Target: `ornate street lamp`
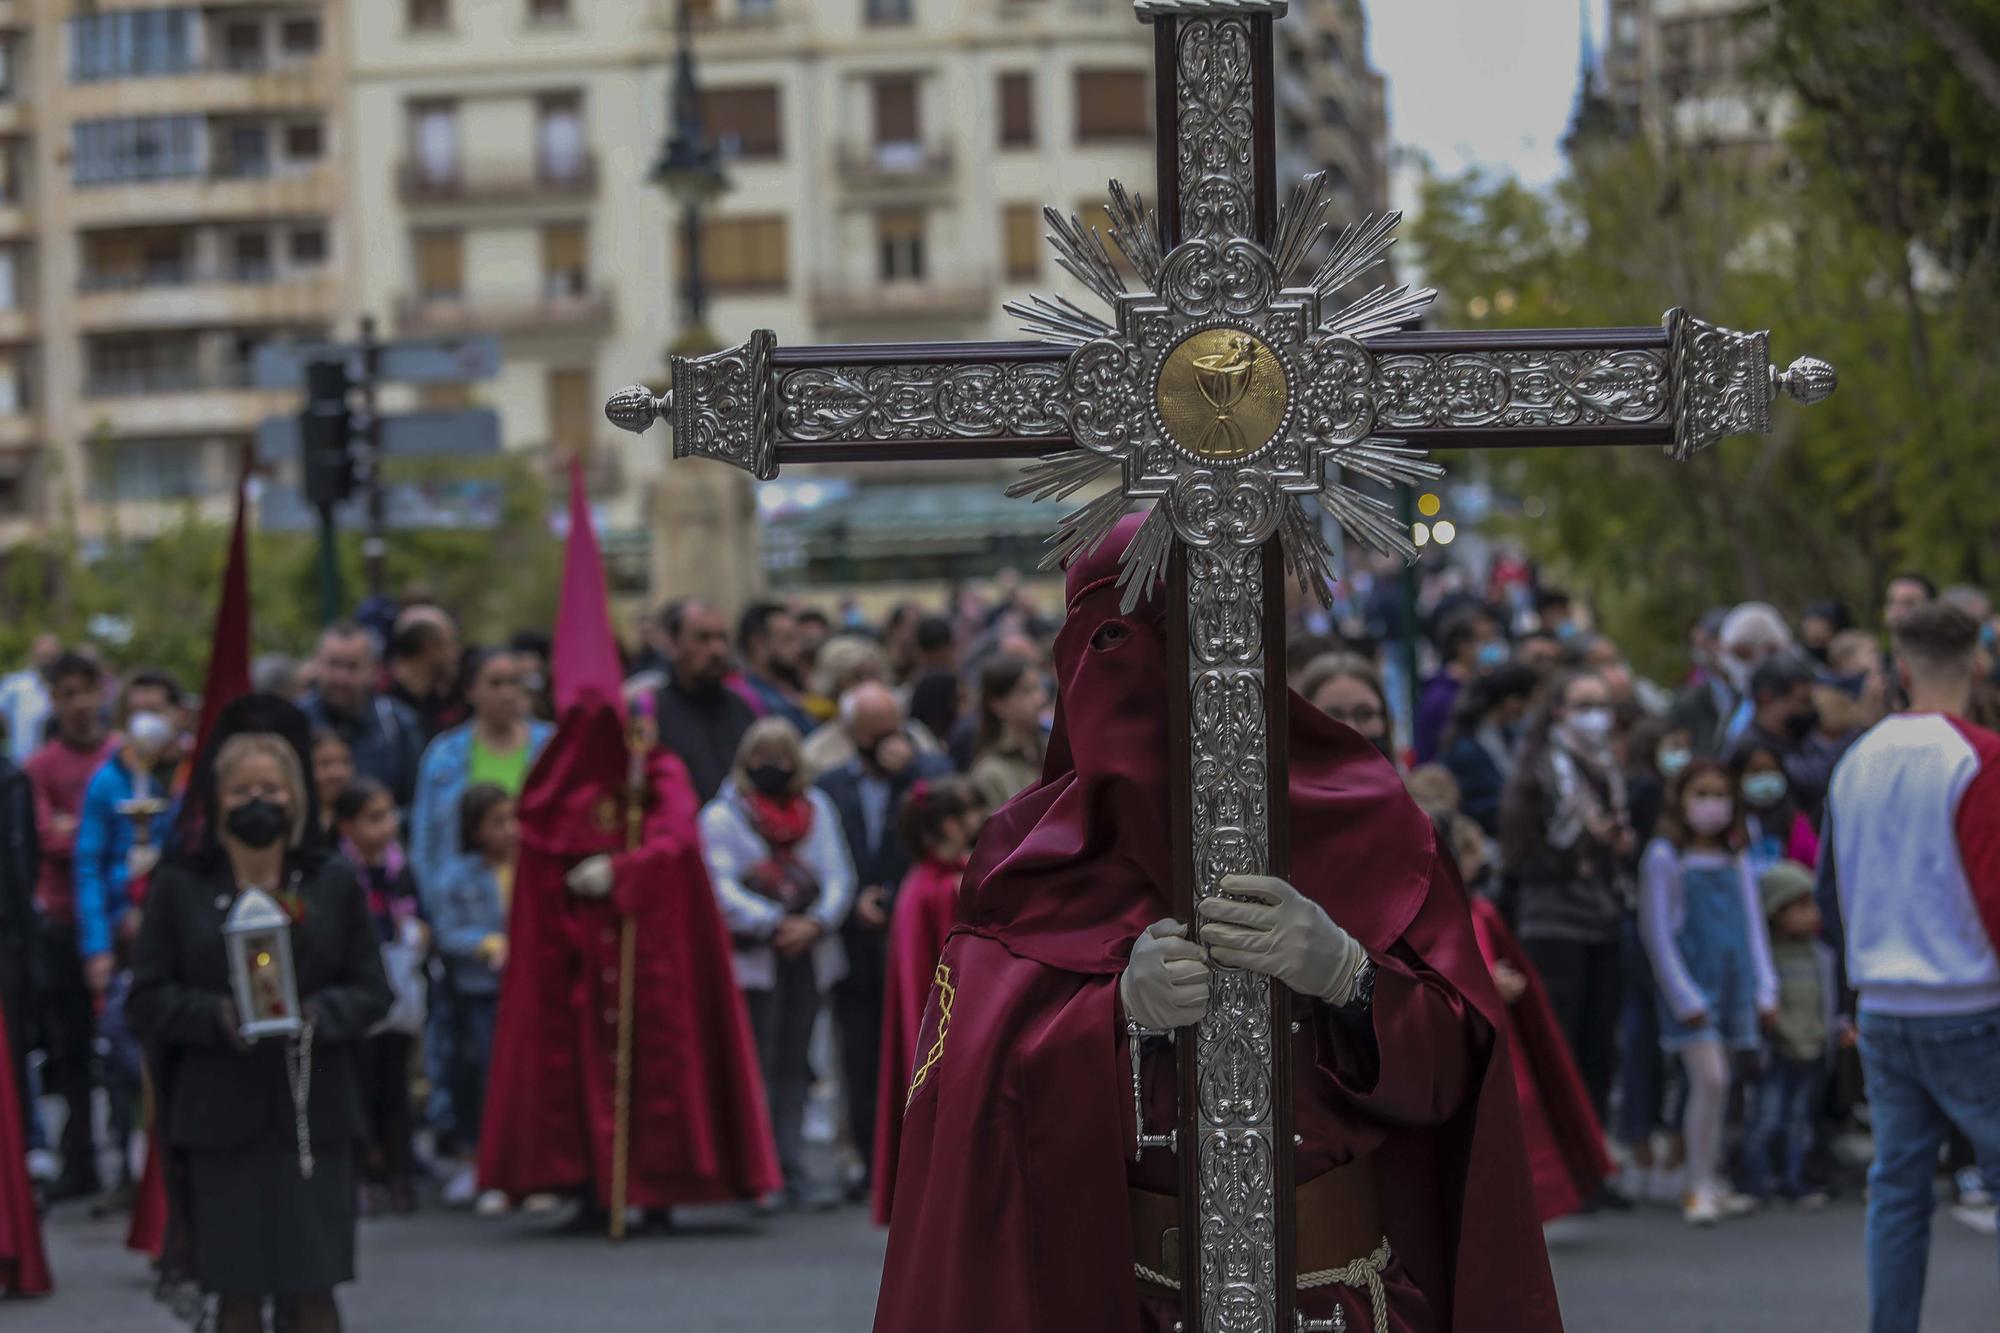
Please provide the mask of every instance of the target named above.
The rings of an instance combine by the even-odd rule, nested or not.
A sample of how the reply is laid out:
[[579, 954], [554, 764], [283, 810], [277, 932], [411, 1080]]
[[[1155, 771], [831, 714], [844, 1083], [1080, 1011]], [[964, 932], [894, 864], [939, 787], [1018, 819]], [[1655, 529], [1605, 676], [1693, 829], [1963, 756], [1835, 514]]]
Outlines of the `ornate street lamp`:
[[678, 355], [700, 354], [716, 346], [705, 325], [708, 295], [703, 275], [701, 223], [702, 212], [726, 192], [730, 183], [716, 145], [705, 136], [696, 78], [690, 0], [681, 0], [678, 6], [676, 66], [670, 98], [668, 135], [651, 176], [680, 207], [684, 239], [683, 327], [671, 350]]

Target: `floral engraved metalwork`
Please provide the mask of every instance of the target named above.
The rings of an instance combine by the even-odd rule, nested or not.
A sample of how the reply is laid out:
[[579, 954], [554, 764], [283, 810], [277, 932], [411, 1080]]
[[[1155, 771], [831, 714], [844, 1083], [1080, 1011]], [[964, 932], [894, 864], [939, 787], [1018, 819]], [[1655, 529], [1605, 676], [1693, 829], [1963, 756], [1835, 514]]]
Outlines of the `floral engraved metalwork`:
[[694, 359], [675, 358], [672, 365], [673, 454], [676, 458], [701, 457], [722, 460], [766, 480], [776, 475], [775, 440], [769, 425], [771, 393], [770, 360], [776, 336], [760, 329], [746, 344]]
[[[1212, 978], [1210, 1006], [1195, 1035], [1200, 1128], [1196, 1141], [1200, 1187], [1199, 1267], [1204, 1333], [1277, 1333], [1277, 1278], [1275, 1248], [1277, 1136], [1269, 979], [1253, 973], [1218, 969]], [[1216, 549], [1192, 548], [1187, 552], [1191, 829], [1196, 900], [1213, 895], [1226, 874], [1263, 872], [1269, 865], [1268, 730], [1264, 673], [1262, 552], [1255, 544], [1227, 543]]]
[[1527, 426], [1568, 427], [1613, 423], [1640, 424], [1664, 421], [1671, 407], [1666, 353], [1649, 350], [1586, 349], [1582, 350], [1394, 355], [1378, 359], [1373, 384], [1366, 390], [1376, 406], [1375, 424], [1387, 432], [1428, 427]]
[[899, 364], [856, 367], [813, 367], [784, 371], [777, 380], [776, 399], [779, 432], [784, 439], [804, 441], [894, 440], [1009, 436], [1061, 438], [1071, 433], [1060, 393], [1063, 369], [1052, 363]]
[[1181, 229], [1184, 237], [1223, 240], [1253, 236], [1255, 114], [1250, 21], [1242, 17], [1193, 17], [1183, 19], [1178, 37], [1176, 87], [1178, 164], [1181, 199]]
[[1715, 326], [1676, 309], [1668, 312], [1672, 392], [1675, 414], [1674, 458], [1683, 459], [1731, 434], [1769, 432], [1775, 380], [1768, 357], [1768, 332], [1742, 333]]

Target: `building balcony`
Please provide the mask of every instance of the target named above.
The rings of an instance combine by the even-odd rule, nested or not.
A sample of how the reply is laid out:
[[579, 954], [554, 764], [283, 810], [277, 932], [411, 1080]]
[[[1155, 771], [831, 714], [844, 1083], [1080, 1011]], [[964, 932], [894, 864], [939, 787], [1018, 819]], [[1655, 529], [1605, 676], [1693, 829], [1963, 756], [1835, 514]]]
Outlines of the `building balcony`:
[[913, 319], [968, 319], [988, 317], [995, 309], [996, 287], [992, 274], [980, 274], [951, 281], [927, 280], [826, 283], [814, 288], [811, 296], [814, 318], [823, 323], [890, 322]]
[[614, 320], [614, 302], [608, 289], [538, 295], [490, 295], [484, 294], [405, 296], [397, 302], [398, 331], [414, 335], [452, 336], [478, 333], [507, 334], [541, 333], [582, 335], [608, 333]]
[[129, 226], [138, 218], [161, 222], [266, 216], [315, 217], [334, 215], [345, 202], [337, 198], [333, 172], [323, 169], [283, 174], [260, 173], [256, 168], [245, 167], [207, 175], [79, 186], [69, 192], [70, 224], [78, 228]]
[[314, 324], [332, 321], [339, 315], [340, 290], [336, 280], [324, 272], [280, 275], [268, 269], [198, 270], [191, 267], [156, 269], [135, 273], [84, 273], [79, 280], [75, 313], [79, 327], [125, 329], [276, 324]]
[[14, 454], [28, 449], [38, 441], [40, 434], [40, 421], [31, 409], [24, 407], [19, 410], [9, 413], [0, 413], [0, 454]]
[[235, 63], [219, 53], [212, 61], [176, 73], [127, 78], [108, 78], [65, 84], [65, 99], [74, 118], [94, 119], [141, 115], [212, 113], [227, 114], [319, 108], [329, 105], [342, 91], [332, 63], [324, 56], [283, 62]]
[[88, 375], [84, 385], [84, 416], [90, 432], [103, 432], [114, 437], [158, 437], [217, 433], [242, 434], [254, 432], [266, 416], [298, 410], [298, 392], [250, 389], [248, 368], [214, 371], [163, 368], [142, 372]]
[[903, 198], [943, 193], [951, 188], [956, 158], [950, 143], [897, 143], [867, 145], [845, 144], [838, 151], [837, 162], [842, 183], [853, 193]]
[[463, 164], [446, 172], [407, 160], [398, 167], [399, 196], [407, 206], [437, 206], [498, 204], [592, 197], [598, 190], [598, 169], [595, 154], [584, 154], [574, 163], [557, 170], [549, 164], [515, 160]]

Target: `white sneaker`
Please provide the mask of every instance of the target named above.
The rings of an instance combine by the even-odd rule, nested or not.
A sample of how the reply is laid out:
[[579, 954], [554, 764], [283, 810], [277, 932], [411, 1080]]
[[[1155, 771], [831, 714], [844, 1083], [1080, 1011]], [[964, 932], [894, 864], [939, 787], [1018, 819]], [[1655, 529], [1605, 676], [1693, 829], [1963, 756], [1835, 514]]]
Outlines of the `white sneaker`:
[[54, 1153], [46, 1148], [30, 1150], [26, 1155], [26, 1166], [29, 1177], [36, 1182], [47, 1183], [55, 1181], [60, 1175], [59, 1163]]
[[1733, 1191], [1724, 1191], [1718, 1195], [1716, 1201], [1721, 1213], [1723, 1220], [1736, 1220], [1753, 1214], [1760, 1210], [1761, 1203], [1753, 1197]]
[[468, 1164], [458, 1166], [441, 1191], [441, 1200], [449, 1208], [464, 1208], [472, 1205], [478, 1196], [475, 1168]]
[[1961, 1204], [1953, 1207], [1951, 1213], [1955, 1220], [1970, 1229], [1984, 1236], [1994, 1236], [2000, 1228], [2000, 1220], [1993, 1205], [1979, 1206]]
[[475, 1203], [475, 1212], [478, 1217], [489, 1219], [503, 1217], [511, 1211], [511, 1203], [505, 1194], [497, 1190], [486, 1190], [479, 1194]]
[[1958, 1205], [1976, 1208], [1991, 1208], [1995, 1202], [1993, 1195], [1986, 1189], [1982, 1173], [1978, 1167], [1966, 1167], [1955, 1173], [1954, 1182]]
[[1684, 1222], [1690, 1226], [1704, 1228], [1713, 1226], [1720, 1222], [1723, 1216], [1718, 1195], [1713, 1190], [1702, 1188], [1691, 1191], [1683, 1196], [1682, 1211]]
[[563, 1204], [561, 1199], [553, 1194], [541, 1193], [528, 1196], [523, 1200], [522, 1211], [527, 1215], [533, 1217], [546, 1217], [561, 1211]]

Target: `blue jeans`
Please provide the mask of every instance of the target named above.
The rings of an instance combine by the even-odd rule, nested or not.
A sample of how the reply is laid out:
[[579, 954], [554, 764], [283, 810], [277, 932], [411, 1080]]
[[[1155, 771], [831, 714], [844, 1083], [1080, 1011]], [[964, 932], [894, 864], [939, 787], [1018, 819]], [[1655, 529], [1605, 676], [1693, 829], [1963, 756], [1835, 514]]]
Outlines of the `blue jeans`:
[[1866, 1226], [1871, 1333], [1918, 1333], [1926, 1277], [1939, 1149], [1953, 1126], [1971, 1141], [1988, 1188], [2000, 1190], [2000, 1009], [1980, 1014], [1947, 1018], [1897, 1018], [1863, 1013], [1860, 1019], [1860, 1046], [1876, 1144]]
[[1815, 1118], [1824, 1082], [1824, 1060], [1802, 1060], [1773, 1055], [1755, 1090], [1754, 1107], [1742, 1157], [1744, 1190], [1761, 1199], [1772, 1193], [1772, 1176], [1776, 1174], [1778, 1192], [1795, 1199], [1807, 1193], [1803, 1177], [1804, 1162], [1812, 1144]]

